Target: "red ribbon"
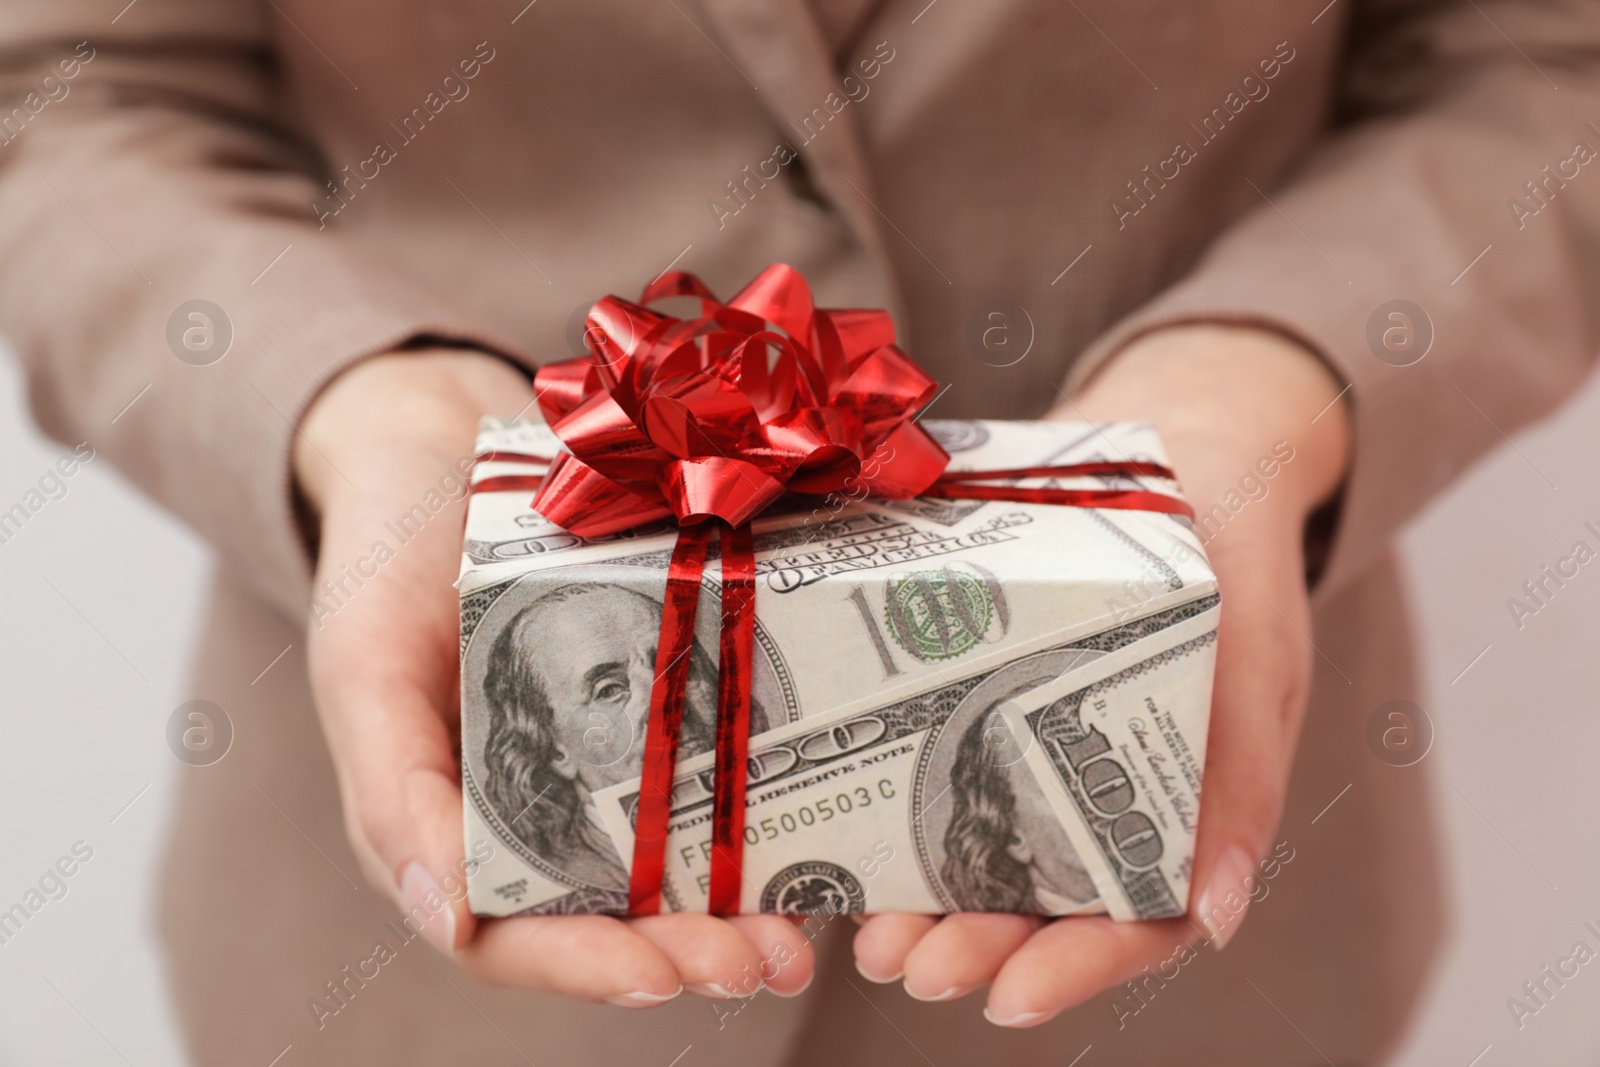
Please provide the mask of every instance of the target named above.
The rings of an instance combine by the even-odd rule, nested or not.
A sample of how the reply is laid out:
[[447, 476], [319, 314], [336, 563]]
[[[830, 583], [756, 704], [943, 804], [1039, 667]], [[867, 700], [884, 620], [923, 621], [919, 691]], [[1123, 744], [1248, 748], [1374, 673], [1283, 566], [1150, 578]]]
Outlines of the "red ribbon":
[[[1102, 462], [983, 471], [945, 471], [950, 458], [914, 419], [937, 385], [894, 344], [893, 324], [884, 310], [816, 309], [806, 280], [788, 265], [774, 264], [724, 304], [693, 274], [671, 271], [646, 287], [639, 305], [611, 295], [596, 302], [588, 317], [588, 358], [545, 365], [535, 378], [545, 420], [569, 449], [555, 456], [542, 479], [512, 474], [481, 479], [473, 492], [538, 489], [533, 505], [545, 518], [581, 536], [597, 537], [672, 515], [681, 527], [668, 572], [638, 800], [629, 893], [630, 915], [660, 912], [672, 785], [703, 573], [713, 533], [720, 530], [722, 585], [709, 911], [735, 915], [740, 901], [754, 621], [755, 562], [749, 521], [788, 491], [901, 499], [921, 496], [1194, 514], [1176, 496], [1144, 489], [1059, 489], [981, 483], [1100, 475], [1174, 477], [1170, 469], [1150, 462]], [[672, 296], [692, 296], [700, 301], [700, 317], [682, 321], [641, 305]], [[542, 464], [543, 457], [491, 451], [478, 459]]]
[[726, 530], [722, 537], [722, 615], [715, 748], [712, 845], [708, 911], [712, 914], [737, 914], [742, 880], [742, 859], [754, 628], [755, 561], [751, 528], [746, 524]]
[[[636, 820], [635, 852], [629, 892], [629, 914], [655, 914], [659, 912], [672, 781], [690, 666], [701, 577], [707, 555], [712, 528], [710, 523], [684, 527], [678, 538], [669, 567], [655, 667]], [[718, 741], [722, 724], [719, 704]]]

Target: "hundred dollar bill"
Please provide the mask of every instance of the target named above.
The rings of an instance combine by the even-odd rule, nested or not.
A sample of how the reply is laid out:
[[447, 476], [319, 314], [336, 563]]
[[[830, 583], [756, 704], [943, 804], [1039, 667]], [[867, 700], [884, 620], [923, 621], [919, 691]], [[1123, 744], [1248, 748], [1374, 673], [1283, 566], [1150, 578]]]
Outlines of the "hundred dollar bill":
[[[1190, 524], [1173, 516], [979, 501], [856, 501], [815, 498], [756, 522], [757, 596], [751, 732], [758, 737], [853, 711], [889, 707], [982, 678], [1087, 634], [1148, 632], [1154, 620], [1214, 596], [1216, 585]], [[632, 833], [596, 800], [623, 794], [639, 776], [668, 558], [677, 533], [671, 526], [603, 539], [582, 539], [551, 525], [533, 511], [527, 486], [514, 491], [475, 493], [469, 508], [462, 573], [462, 757], [468, 843], [489, 840], [496, 856], [471, 881], [472, 903], [478, 913], [624, 911]], [[936, 421], [930, 427], [953, 456], [952, 466], [987, 469], [1123, 458], [1165, 461], [1148, 426]], [[682, 733], [681, 767], [710, 749], [715, 717], [720, 575], [714, 558], [704, 578]], [[560, 443], [538, 423], [486, 424], [479, 453], [550, 456]], [[539, 463], [504, 458], [482, 464], [474, 479], [541, 472]], [[1081, 881], [1078, 892], [1039, 906], [1053, 915], [1093, 904], [1096, 895]], [[1047, 660], [1055, 676], [1096, 649]], [[923, 903], [921, 910], [955, 910], [963, 905], [954, 897]], [[1059, 484], [1103, 487], [1116, 481], [1096, 477]], [[990, 910], [1038, 910], [995, 904]]]
[[1207, 740], [1219, 610], [1213, 602], [1206, 612], [1128, 650], [1127, 657], [1110, 656], [1021, 695], [1005, 709], [1013, 730], [1025, 739], [1023, 757], [1090, 870], [1113, 917], [1122, 920], [1176, 917], [1186, 912]]

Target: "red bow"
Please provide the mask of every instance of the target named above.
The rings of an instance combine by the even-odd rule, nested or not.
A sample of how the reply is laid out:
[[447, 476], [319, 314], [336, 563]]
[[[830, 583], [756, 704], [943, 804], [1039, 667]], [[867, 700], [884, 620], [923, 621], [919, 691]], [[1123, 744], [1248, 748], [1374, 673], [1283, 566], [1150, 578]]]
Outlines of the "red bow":
[[700, 298], [701, 318], [680, 320], [614, 296], [603, 297], [589, 313], [586, 338], [592, 357], [546, 365], [535, 378], [545, 420], [571, 451], [557, 457], [533, 505], [547, 519], [582, 536], [600, 536], [671, 515], [685, 526], [715, 517], [734, 527], [746, 523], [789, 489], [818, 495], [848, 487], [883, 498], [905, 499], [926, 491], [944, 471], [949, 456], [911, 418], [933, 396], [937, 385], [894, 344], [893, 324], [883, 310], [818, 309], [805, 279], [789, 265], [774, 263], [725, 305], [694, 275], [679, 271], [660, 276], [641, 295], [645, 303], [674, 295]]

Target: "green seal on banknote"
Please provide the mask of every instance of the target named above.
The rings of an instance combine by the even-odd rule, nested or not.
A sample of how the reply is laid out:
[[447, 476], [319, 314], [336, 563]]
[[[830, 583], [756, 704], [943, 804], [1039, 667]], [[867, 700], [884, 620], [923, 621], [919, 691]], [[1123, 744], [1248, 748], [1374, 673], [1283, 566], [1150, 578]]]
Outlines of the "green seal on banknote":
[[947, 566], [938, 570], [920, 571], [893, 578], [889, 583], [886, 610], [890, 631], [901, 648], [922, 662], [955, 658], [971, 650], [984, 640], [996, 615], [996, 592], [983, 577], [964, 568]]

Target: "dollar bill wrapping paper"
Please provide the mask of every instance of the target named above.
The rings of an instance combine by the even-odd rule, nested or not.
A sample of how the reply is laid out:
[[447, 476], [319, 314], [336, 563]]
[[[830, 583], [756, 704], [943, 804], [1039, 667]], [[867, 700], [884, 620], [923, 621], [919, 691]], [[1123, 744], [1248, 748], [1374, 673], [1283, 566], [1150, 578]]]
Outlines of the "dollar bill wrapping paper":
[[[758, 593], [740, 910], [787, 913], [995, 911], [1059, 915], [1107, 912], [1118, 921], [1170, 917], [1185, 911], [1192, 869], [1219, 608], [1216, 582], [1189, 519], [1161, 513], [973, 500], [849, 501], [838, 496], [788, 498], [754, 522]], [[519, 457], [554, 456], [562, 444], [543, 423], [486, 421], [481, 431], [460, 576], [463, 780], [467, 848], [493, 851], [469, 878], [470, 903], [479, 915], [626, 913], [633, 826], [667, 568], [678, 529], [670, 519], [599, 539], [576, 536], [536, 514], [526, 482], [546, 467]], [[703, 579], [671, 808], [663, 900], [668, 910], [707, 911], [720, 576], [714, 553]], [[1158, 435], [1145, 425], [925, 420], [957, 470], [991, 470], [1113, 460], [1166, 461]], [[1103, 476], [1014, 484], [1071, 488], [1149, 488], [1160, 479]]]

